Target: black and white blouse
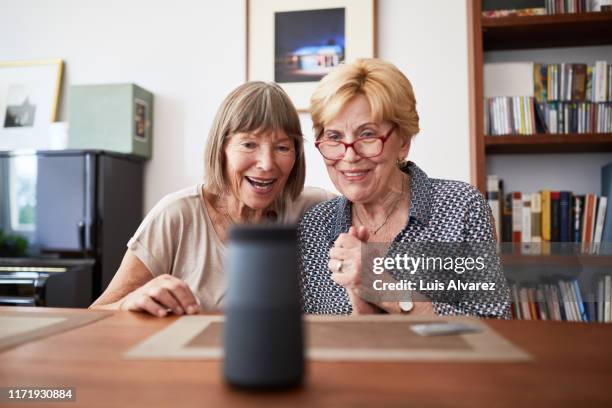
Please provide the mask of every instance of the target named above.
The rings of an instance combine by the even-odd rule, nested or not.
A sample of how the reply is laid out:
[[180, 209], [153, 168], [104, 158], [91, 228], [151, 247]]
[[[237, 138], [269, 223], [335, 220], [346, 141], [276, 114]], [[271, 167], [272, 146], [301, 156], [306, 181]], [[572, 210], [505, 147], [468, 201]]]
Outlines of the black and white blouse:
[[[397, 243], [459, 243], [484, 242], [494, 246], [495, 240], [490, 209], [483, 195], [473, 186], [464, 182], [429, 178], [417, 165], [409, 161], [402, 171], [410, 175], [411, 204], [407, 224], [393, 241]], [[352, 308], [346, 290], [331, 279], [331, 272], [328, 268], [329, 252], [338, 236], [351, 227], [351, 202], [341, 196], [316, 205], [304, 214], [299, 223], [301, 282], [304, 312], [318, 314], [351, 314]], [[431, 300], [435, 311], [439, 315], [467, 315], [504, 318], [510, 318], [510, 299], [508, 287], [498, 257], [494, 254], [493, 268], [488, 270], [488, 277], [492, 275], [497, 283], [496, 291], [480, 299], [458, 299], [452, 302]]]

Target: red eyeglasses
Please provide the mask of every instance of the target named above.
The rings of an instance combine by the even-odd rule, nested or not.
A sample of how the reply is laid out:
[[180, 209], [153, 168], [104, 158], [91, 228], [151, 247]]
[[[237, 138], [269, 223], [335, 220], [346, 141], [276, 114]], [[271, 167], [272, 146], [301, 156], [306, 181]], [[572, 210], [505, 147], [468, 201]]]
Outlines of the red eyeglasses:
[[381, 154], [384, 148], [385, 143], [391, 135], [397, 126], [394, 124], [385, 135], [361, 138], [351, 143], [346, 143], [339, 140], [319, 140], [315, 142], [315, 146], [319, 150], [323, 157], [329, 160], [339, 160], [344, 157], [348, 148], [352, 147], [356, 154], [357, 154], [363, 158], [370, 158], [375, 157]]

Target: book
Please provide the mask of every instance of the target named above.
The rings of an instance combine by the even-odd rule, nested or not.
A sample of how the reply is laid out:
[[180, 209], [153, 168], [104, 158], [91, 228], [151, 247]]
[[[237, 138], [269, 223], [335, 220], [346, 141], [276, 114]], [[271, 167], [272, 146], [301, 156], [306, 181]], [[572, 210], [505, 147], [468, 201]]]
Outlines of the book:
[[571, 88], [571, 100], [577, 100], [581, 101], [585, 100], [586, 92], [586, 86], [587, 64], [573, 64], [573, 72]]
[[521, 237], [521, 242], [526, 243], [531, 243], [531, 194], [522, 194], [523, 206], [522, 214]]
[[549, 284], [547, 287], [550, 300], [549, 302], [551, 310], [553, 310], [553, 320], [562, 321], [562, 317], [560, 309], [560, 304], [558, 290], [556, 286]]
[[551, 241], [551, 222], [550, 224], [551, 216], [551, 203], [550, 199], [551, 195], [551, 190], [541, 190], [541, 219], [542, 225], [541, 232], [543, 241]]
[[571, 226], [569, 217], [571, 212], [570, 202], [571, 198], [571, 192], [565, 191], [561, 191], [559, 194], [559, 242], [570, 242], [570, 234]]
[[550, 193], [551, 199], [551, 213], [550, 217], [551, 229], [551, 242], [560, 242], [560, 193], [556, 191]]
[[588, 321], [587, 313], [584, 304], [580, 288], [576, 279], [573, 279], [571, 282], [572, 287], [575, 301], [577, 306], [581, 322], [582, 321]]
[[592, 83], [593, 91], [593, 102], [606, 102], [607, 98], [607, 65], [606, 61], [596, 61], [593, 71], [593, 85]]
[[573, 321], [594, 322], [612, 322], [612, 275], [608, 274], [596, 277], [594, 289], [595, 293], [584, 292], [577, 278], [561, 279], [554, 282], [523, 282], [519, 284], [515, 282], [509, 282], [512, 304], [512, 314], [515, 319], [534, 320]]
[[580, 311], [578, 305], [576, 294], [574, 290], [571, 282], [567, 281], [564, 283], [567, 293], [572, 316], [573, 316], [573, 321], [581, 321], [582, 319]]
[[585, 204], [583, 217], [582, 240], [582, 251], [586, 252], [590, 249], [590, 245], [592, 241], [593, 231], [592, 229], [596, 202], [596, 196], [593, 194], [587, 194], [585, 200]]
[[495, 97], [489, 97], [484, 99], [485, 113], [489, 116], [485, 121], [485, 133], [489, 135], [500, 135], [517, 134], [528, 135], [536, 133], [536, 128], [545, 131], [548, 125], [545, 121], [540, 124], [537, 118], [534, 98], [525, 96], [508, 96], [506, 97], [499, 96]]
[[541, 204], [541, 197], [540, 193], [532, 193], [531, 196], [531, 243], [542, 243], [541, 226], [542, 211]]
[[570, 321], [575, 321], [575, 319], [571, 305], [571, 303], [565, 282], [559, 281], [558, 283], [560, 296], [562, 301], [565, 316], [565, 320]]
[[522, 199], [521, 192], [513, 192], [512, 195], [512, 242], [521, 243], [522, 222], [523, 204]]
[[539, 317], [540, 313], [538, 309], [538, 307], [535, 288], [531, 287], [526, 289], [528, 290], [527, 291], [528, 301], [530, 313], [532, 320], [539, 320]]
[[592, 88], [593, 67], [588, 65], [587, 69], [586, 80], [585, 99], [588, 100], [593, 100], [592, 89]]
[[548, 72], [546, 64], [534, 63], [534, 96], [538, 103], [544, 103], [547, 99], [547, 72]]
[[573, 242], [580, 243], [582, 238], [582, 216], [584, 205], [585, 196], [574, 196], [573, 218], [574, 222], [573, 229]]
[[596, 244], [601, 243], [602, 237], [603, 228], [607, 206], [607, 199], [604, 195], [598, 199], [598, 206], [596, 218], [595, 222], [593, 242]]
[[[602, 167], [601, 174], [601, 190], [602, 196], [609, 198], [612, 191], [612, 162]], [[612, 242], [612, 214], [608, 214], [612, 211], [612, 206], [607, 206], [606, 211], [606, 215], [604, 219], [601, 242]]]
[[[517, 319], [522, 319], [521, 307], [520, 300], [518, 293], [518, 289], [516, 284], [511, 284], [510, 287], [511, 287], [512, 305], [512, 313], [514, 318]], [[602, 293], [602, 298], [603, 296], [603, 291]], [[602, 284], [603, 286], [603, 281]]]
[[527, 288], [524, 288], [524, 287], [519, 289], [520, 311], [520, 313], [522, 317], [522, 319], [527, 320], [532, 320], [529, 303]]
[[542, 284], [537, 285], [535, 290], [536, 302], [538, 312], [538, 316], [539, 320], [550, 320], [550, 316], [545, 297], [544, 293], [544, 289]]

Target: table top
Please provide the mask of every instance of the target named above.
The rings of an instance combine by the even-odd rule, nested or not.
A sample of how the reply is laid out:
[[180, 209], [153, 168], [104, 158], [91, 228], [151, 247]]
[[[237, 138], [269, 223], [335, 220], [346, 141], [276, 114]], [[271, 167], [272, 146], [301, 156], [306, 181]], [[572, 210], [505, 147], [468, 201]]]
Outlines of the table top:
[[[305, 384], [300, 388], [278, 392], [246, 392], [227, 386], [222, 379], [222, 364], [217, 361], [160, 361], [126, 360], [121, 355], [141, 341], [172, 323], [177, 317], [160, 318], [129, 312], [115, 312], [112, 316], [82, 327], [28, 343], [0, 353], [0, 387], [76, 387], [76, 402], [54, 403], [44, 406], [93, 407], [177, 407], [302, 406], [401, 407], [480, 406], [503, 407], [567, 406], [612, 407], [612, 324], [485, 320], [489, 326], [533, 356], [533, 361], [508, 363], [406, 362], [397, 363], [369, 362], [308, 362]], [[3, 310], [26, 311], [43, 314], [60, 310], [48, 308], [11, 308]], [[91, 313], [82, 309], [60, 309], [72, 313]], [[30, 403], [15, 403], [15, 407], [35, 406]]]

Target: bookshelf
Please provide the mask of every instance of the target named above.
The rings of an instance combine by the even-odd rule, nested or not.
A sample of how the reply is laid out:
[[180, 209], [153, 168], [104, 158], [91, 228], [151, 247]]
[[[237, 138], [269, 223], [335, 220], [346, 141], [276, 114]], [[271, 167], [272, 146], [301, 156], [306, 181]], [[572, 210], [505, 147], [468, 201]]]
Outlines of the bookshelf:
[[587, 134], [555, 134], [491, 136], [484, 135], [483, 78], [484, 52], [496, 50], [512, 50], [542, 48], [605, 45], [612, 44], [612, 12], [605, 12], [532, 16], [514, 16], [494, 18], [481, 18], [481, 0], [468, 0], [468, 40], [470, 89], [470, 126], [472, 165], [471, 171], [473, 183], [484, 193], [486, 192], [486, 159], [488, 155], [505, 154], [557, 153], [581, 153], [612, 152], [612, 134], [601, 133]]
[[596, 12], [592, 13], [582, 13], [519, 17], [513, 16], [502, 18], [481, 18], [482, 36], [483, 47], [484, 51], [495, 50], [534, 48], [561, 47], [610, 44], [610, 38], [612, 38], [612, 12]]
[[[543, 184], [540, 188], [548, 187], [557, 190], [573, 190], [577, 179], [567, 175], [578, 168], [586, 169], [583, 178], [594, 167], [599, 168], [604, 155], [612, 153], [612, 133], [576, 133], [490, 136], [485, 134], [484, 115], [484, 62], [498, 62], [531, 61], [544, 64], [559, 62], [552, 55], [567, 55], [566, 63], [593, 61], [593, 58], [581, 59], [581, 55], [597, 55], [596, 59], [611, 61], [607, 51], [601, 55], [601, 49], [612, 45], [612, 12], [605, 12], [487, 18], [481, 15], [481, 0], [468, 0], [468, 49], [471, 168], [472, 182], [486, 195], [486, 174], [496, 174], [503, 179], [509, 178], [523, 186], [531, 183], [531, 179], [547, 179], [550, 183], [550, 174], [555, 173], [554, 178], [558, 180], [553, 187]], [[557, 298], [563, 305], [554, 320], [595, 321], [603, 316], [606, 321], [610, 318], [609, 309], [606, 313], [603, 299], [609, 299], [611, 255], [609, 251], [590, 253], [566, 253], [562, 251], [540, 252], [520, 249], [521, 245], [500, 255], [511, 286], [514, 317], [524, 319], [550, 319]], [[605, 277], [606, 292], [600, 292]], [[497, 169], [487, 172], [487, 165]], [[537, 172], [545, 168], [544, 175]]]

